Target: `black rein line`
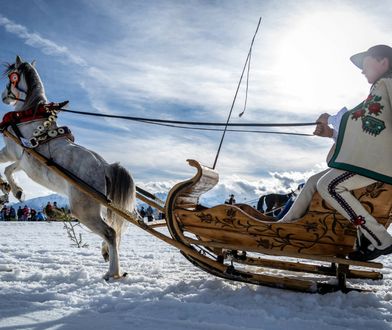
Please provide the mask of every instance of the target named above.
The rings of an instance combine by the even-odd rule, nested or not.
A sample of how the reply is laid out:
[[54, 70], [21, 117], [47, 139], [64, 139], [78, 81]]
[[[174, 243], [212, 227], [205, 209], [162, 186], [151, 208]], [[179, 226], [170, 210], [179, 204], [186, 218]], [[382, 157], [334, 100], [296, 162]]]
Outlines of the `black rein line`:
[[60, 111], [72, 113], [92, 116], [112, 118], [152, 123], [180, 124], [185, 125], [210, 126], [215, 126], [250, 127], [286, 127], [313, 126], [317, 123], [314, 122], [302, 123], [229, 123], [207, 122], [196, 122], [188, 121], [170, 120], [151, 118], [139, 117], [129, 116], [115, 115], [95, 113], [89, 112], [79, 111], [61, 108]]

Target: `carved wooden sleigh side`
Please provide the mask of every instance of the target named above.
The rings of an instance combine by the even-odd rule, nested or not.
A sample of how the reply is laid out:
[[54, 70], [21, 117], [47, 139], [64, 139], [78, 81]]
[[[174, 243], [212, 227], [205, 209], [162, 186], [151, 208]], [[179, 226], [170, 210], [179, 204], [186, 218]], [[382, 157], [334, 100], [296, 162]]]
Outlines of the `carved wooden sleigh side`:
[[[199, 197], [216, 185], [219, 179], [217, 173], [211, 169], [200, 165], [197, 161], [189, 160], [189, 164], [197, 169], [196, 175], [191, 179], [177, 184], [170, 192], [166, 203], [167, 225], [173, 238], [192, 247], [204, 256], [208, 256], [212, 260], [208, 264], [185, 254], [188, 259], [200, 268], [221, 277], [252, 283], [310, 292], [325, 292], [339, 290], [348, 291], [345, 278], [356, 278], [379, 279], [383, 276], [378, 272], [360, 269], [349, 269], [353, 267], [382, 268], [382, 264], [374, 262], [359, 262], [346, 259], [347, 254], [353, 251], [356, 234], [354, 226], [323, 201], [317, 192], [306, 215], [294, 223], [280, 223], [245, 204], [230, 205], [226, 204], [206, 208], [199, 204]], [[387, 227], [391, 220], [392, 198], [392, 186], [380, 183], [352, 192], [380, 223]], [[316, 280], [305, 280], [292, 277], [292, 272], [302, 272], [336, 277], [333, 283]], [[272, 269], [290, 271], [288, 274], [270, 275]], [[289, 261], [287, 257], [292, 258], [307, 259], [306, 263], [296, 261]], [[317, 264], [308, 264], [309, 260], [320, 262]], [[278, 261], [277, 256], [287, 258]], [[221, 265], [228, 265], [223, 270]]]

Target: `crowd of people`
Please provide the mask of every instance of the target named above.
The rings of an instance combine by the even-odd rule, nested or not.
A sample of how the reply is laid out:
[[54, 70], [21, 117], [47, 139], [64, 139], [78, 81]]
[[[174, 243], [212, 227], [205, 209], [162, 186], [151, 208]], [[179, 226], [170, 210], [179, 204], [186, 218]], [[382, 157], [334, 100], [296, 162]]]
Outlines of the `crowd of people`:
[[28, 205], [20, 206], [16, 209], [11, 205], [11, 206], [4, 205], [0, 212], [0, 221], [36, 221], [59, 220], [64, 220], [64, 216], [68, 213], [65, 209], [57, 206], [57, 202], [50, 203], [50, 200], [42, 210], [37, 210], [33, 208], [28, 207]]
[[161, 220], [165, 218], [164, 213], [158, 211], [153, 209], [151, 206], [148, 206], [146, 210], [143, 205], [138, 211], [140, 215], [143, 220], [146, 218], [147, 218], [147, 222], [151, 222], [155, 220]]
[[[16, 209], [11, 205], [10, 206], [4, 205], [0, 211], [0, 221], [41, 221], [72, 220], [70, 217], [70, 211], [62, 207], [58, 207], [57, 202], [52, 202], [48, 201], [46, 205], [41, 210], [37, 210], [33, 208], [28, 207], [28, 205], [20, 206]], [[155, 220], [160, 220], [164, 218], [164, 214], [155, 210], [149, 205], [146, 209], [142, 206], [138, 211], [142, 218], [147, 220], [147, 222], [151, 222]]]

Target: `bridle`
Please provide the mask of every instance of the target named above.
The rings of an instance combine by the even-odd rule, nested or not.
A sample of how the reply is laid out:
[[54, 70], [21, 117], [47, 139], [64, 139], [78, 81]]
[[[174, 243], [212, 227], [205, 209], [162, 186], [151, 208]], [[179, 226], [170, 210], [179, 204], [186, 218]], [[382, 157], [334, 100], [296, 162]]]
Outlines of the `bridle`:
[[16, 95], [13, 93], [11, 88], [13, 87], [19, 91], [20, 92], [27, 94], [27, 91], [26, 91], [22, 89], [18, 86], [20, 81], [20, 76], [19, 72], [15, 71], [12, 71], [8, 76], [9, 80], [9, 82], [7, 86], [7, 97], [11, 98], [17, 101], [24, 102], [25, 102], [25, 99], [23, 99], [19, 98], [19, 94], [17, 95]]

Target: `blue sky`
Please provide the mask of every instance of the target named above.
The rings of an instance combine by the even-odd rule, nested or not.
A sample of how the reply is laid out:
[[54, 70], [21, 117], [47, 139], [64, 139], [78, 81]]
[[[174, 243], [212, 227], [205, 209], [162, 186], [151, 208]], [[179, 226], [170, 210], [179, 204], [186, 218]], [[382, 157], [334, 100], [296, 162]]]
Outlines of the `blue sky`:
[[[17, 54], [29, 62], [35, 58], [49, 101], [70, 100], [69, 109], [85, 111], [167, 119], [225, 122], [259, 16], [262, 22], [253, 50], [247, 111], [240, 119], [245, 94], [245, 85], [241, 88], [231, 122], [284, 122], [313, 121], [323, 112], [333, 113], [345, 106], [352, 107], [365, 98], [370, 87], [349, 59], [351, 55], [377, 44], [392, 44], [392, 4], [388, 1], [179, 1], [23, 0], [0, 2], [0, 57], [2, 62], [13, 62]], [[80, 116], [66, 113], [61, 115], [59, 121], [72, 129], [79, 144], [95, 150], [110, 162], [119, 161], [129, 169], [139, 185], [155, 190], [164, 189], [194, 173], [185, 162], [190, 157], [212, 167], [220, 138], [220, 133], [183, 130], [116, 120]], [[261, 134], [227, 133], [217, 167], [220, 174], [222, 196], [231, 191], [241, 192], [244, 199], [264, 191], [286, 189], [326, 166], [324, 160], [332, 142], [323, 138], [283, 136]], [[30, 197], [50, 193], [28, 181], [22, 174], [18, 178]], [[289, 128], [285, 131], [311, 133], [313, 128]], [[12, 110], [3, 104], [2, 113]]]

